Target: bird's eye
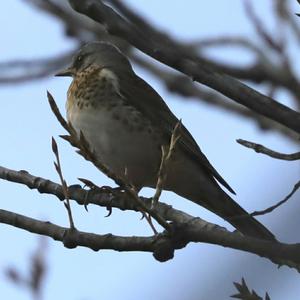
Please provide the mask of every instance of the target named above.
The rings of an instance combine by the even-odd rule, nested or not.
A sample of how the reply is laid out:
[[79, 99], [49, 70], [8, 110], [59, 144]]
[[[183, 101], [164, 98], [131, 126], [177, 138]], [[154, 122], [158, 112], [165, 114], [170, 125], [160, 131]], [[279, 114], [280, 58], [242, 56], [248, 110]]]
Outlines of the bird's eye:
[[83, 55], [79, 55], [75, 58], [74, 63], [74, 67], [77, 68], [81, 67], [81, 66], [83, 62], [84, 57]]

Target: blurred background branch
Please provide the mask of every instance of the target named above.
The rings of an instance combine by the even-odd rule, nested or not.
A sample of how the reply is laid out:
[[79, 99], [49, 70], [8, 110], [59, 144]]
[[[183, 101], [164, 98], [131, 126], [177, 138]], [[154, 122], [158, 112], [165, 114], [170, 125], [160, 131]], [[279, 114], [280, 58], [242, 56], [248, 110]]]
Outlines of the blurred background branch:
[[6, 276], [10, 282], [19, 287], [27, 289], [32, 295], [32, 300], [41, 300], [45, 298], [43, 294], [44, 290], [44, 286], [48, 268], [47, 258], [48, 246], [48, 240], [43, 235], [38, 238], [37, 246], [36, 250], [33, 252], [29, 260], [29, 273], [27, 274], [22, 273], [17, 266], [7, 266], [4, 271]]
[[[72, 10], [66, 1], [45, 0], [24, 0], [30, 5], [54, 17], [64, 25], [66, 37], [73, 38], [77, 45], [74, 50], [59, 57], [28, 61], [20, 59], [16, 61], [0, 63], [0, 84], [18, 83], [41, 78], [51, 75], [69, 63], [71, 57], [81, 44], [91, 40], [106, 40], [114, 43], [129, 55], [134, 63], [148, 71], [162, 81], [170, 92], [182, 95], [182, 100], [186, 101], [190, 98], [199, 101], [253, 121], [263, 130], [278, 132], [295, 141], [299, 140], [299, 134], [267, 118], [233, 102], [229, 102], [227, 98], [217, 92], [193, 83], [188, 77], [181, 75], [175, 71], [166, 68], [132, 50], [132, 46], [125, 41], [108, 33], [107, 28], [83, 15], [79, 15]], [[250, 83], [265, 84], [270, 86], [268, 96], [272, 98], [284, 90], [290, 93], [295, 101], [291, 105], [296, 108], [300, 108], [300, 90], [299, 79], [293, 67], [292, 59], [288, 51], [289, 43], [285, 38], [287, 31], [292, 31], [296, 39], [300, 36], [299, 25], [289, 12], [288, 1], [276, 0], [274, 4], [274, 14], [279, 30], [271, 35], [264, 27], [263, 23], [256, 15], [250, 1], [245, 1], [245, 10], [256, 31], [261, 43], [255, 43], [246, 37], [232, 36], [206, 38], [197, 41], [181, 42], [176, 41], [178, 53], [180, 49], [186, 49], [206, 62], [216, 70]], [[171, 43], [171, 38], [166, 33], [158, 31], [155, 27], [128, 6], [123, 1], [111, 0], [106, 2], [111, 4], [115, 9], [142, 31], [145, 36], [153, 36], [152, 40], [159, 39]], [[234, 63], [224, 62], [209, 58], [209, 52], [216, 49], [221, 49], [225, 47], [241, 48], [251, 53], [253, 63], [246, 65], [235, 65]]]

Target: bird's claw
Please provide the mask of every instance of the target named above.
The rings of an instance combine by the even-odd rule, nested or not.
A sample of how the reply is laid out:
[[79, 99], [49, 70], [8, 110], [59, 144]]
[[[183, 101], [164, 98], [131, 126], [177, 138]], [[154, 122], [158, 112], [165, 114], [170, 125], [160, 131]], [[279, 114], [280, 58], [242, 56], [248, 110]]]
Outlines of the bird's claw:
[[105, 217], [107, 217], [111, 216], [112, 212], [112, 206], [108, 206], [110, 205], [106, 206], [106, 208], [108, 212], [107, 216], [106, 214]]
[[84, 178], [78, 178], [78, 180], [82, 182], [84, 185], [84, 187], [87, 187], [92, 190], [99, 189], [100, 187], [96, 185], [96, 184], [89, 180]]

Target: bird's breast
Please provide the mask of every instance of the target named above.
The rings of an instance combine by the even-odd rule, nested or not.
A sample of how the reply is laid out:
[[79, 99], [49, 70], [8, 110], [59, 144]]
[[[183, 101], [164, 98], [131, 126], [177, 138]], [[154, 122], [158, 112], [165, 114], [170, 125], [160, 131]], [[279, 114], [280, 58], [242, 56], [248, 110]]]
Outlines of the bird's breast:
[[148, 119], [144, 117], [141, 113], [125, 103], [121, 98], [116, 97], [96, 106], [79, 106], [75, 104], [67, 106], [67, 117], [79, 134], [81, 130], [92, 149], [97, 155], [99, 160], [119, 176], [126, 175], [130, 182], [138, 186], [146, 186], [153, 185], [153, 181], [157, 174], [161, 157], [161, 147], [163, 140], [159, 132], [151, 123]]

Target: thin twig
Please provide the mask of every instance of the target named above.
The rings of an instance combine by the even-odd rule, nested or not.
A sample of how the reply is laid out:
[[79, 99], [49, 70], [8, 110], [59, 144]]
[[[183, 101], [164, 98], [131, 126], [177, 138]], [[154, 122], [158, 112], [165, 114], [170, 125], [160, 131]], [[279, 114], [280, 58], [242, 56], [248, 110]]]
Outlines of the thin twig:
[[290, 154], [285, 154], [274, 151], [260, 144], [254, 143], [246, 140], [240, 139], [235, 140], [240, 144], [248, 148], [250, 148], [254, 150], [255, 152], [264, 154], [269, 156], [273, 158], [290, 161], [299, 160], [300, 158], [300, 152], [298, 152]]
[[252, 23], [256, 31], [258, 36], [270, 47], [276, 51], [280, 53], [282, 52], [282, 46], [278, 42], [274, 40], [273, 35], [269, 34], [266, 29], [263, 23], [258, 17], [255, 13], [252, 5], [252, 1], [246, 0], [245, 2], [244, 0], [245, 10], [248, 17]]
[[176, 123], [176, 124], [173, 130], [171, 137], [169, 146], [164, 145], [161, 147], [162, 153], [161, 163], [160, 165], [156, 187], [156, 191], [153, 197], [152, 198], [152, 208], [155, 208], [159, 200], [159, 198], [161, 194], [164, 187], [165, 182], [167, 178], [168, 168], [171, 158], [172, 157], [175, 150], [175, 148], [176, 144], [180, 137], [181, 120]]
[[23, 274], [19, 267], [15, 266], [9, 266], [4, 270], [5, 274], [9, 280], [17, 286], [28, 289], [32, 294], [32, 300], [42, 300], [43, 298], [44, 286], [46, 274], [48, 270], [47, 265], [47, 261], [46, 257], [48, 245], [48, 240], [44, 235], [39, 236], [39, 240], [37, 249], [31, 255], [29, 263], [30, 263], [29, 272], [25, 272], [28, 274]]
[[257, 46], [253, 41], [242, 36], [222, 36], [218, 37], [214, 37], [202, 39], [191, 42], [190, 41], [190, 46], [202, 50], [202, 48], [217, 47], [227, 47], [225, 46], [234, 47], [238, 47], [243, 48], [255, 53], [261, 60], [265, 60], [266, 58], [266, 54], [265, 54], [263, 49]]
[[52, 148], [54, 155], [55, 153], [56, 161], [54, 164], [55, 168], [59, 176], [61, 183], [62, 187], [66, 202], [64, 202], [65, 206], [66, 210], [67, 209], [70, 225], [70, 229], [74, 230], [75, 228], [74, 222], [73, 220], [70, 202], [69, 192], [68, 187], [66, 181], [63, 176], [60, 161], [59, 153], [57, 144], [54, 138], [52, 136]]
[[280, 201], [276, 204], [270, 207], [260, 211], [255, 211], [250, 214], [250, 216], [254, 216], [263, 215], [269, 213], [273, 211], [280, 206], [288, 201], [300, 187], [300, 181], [298, 181], [294, 186], [292, 190], [284, 199]]
[[61, 68], [69, 62], [73, 54], [76, 49], [59, 56], [55, 56], [47, 58], [30, 60], [25, 60], [27, 59], [0, 62], [0, 84], [12, 84], [21, 83], [34, 80], [43, 78], [53, 74], [56, 71]]

